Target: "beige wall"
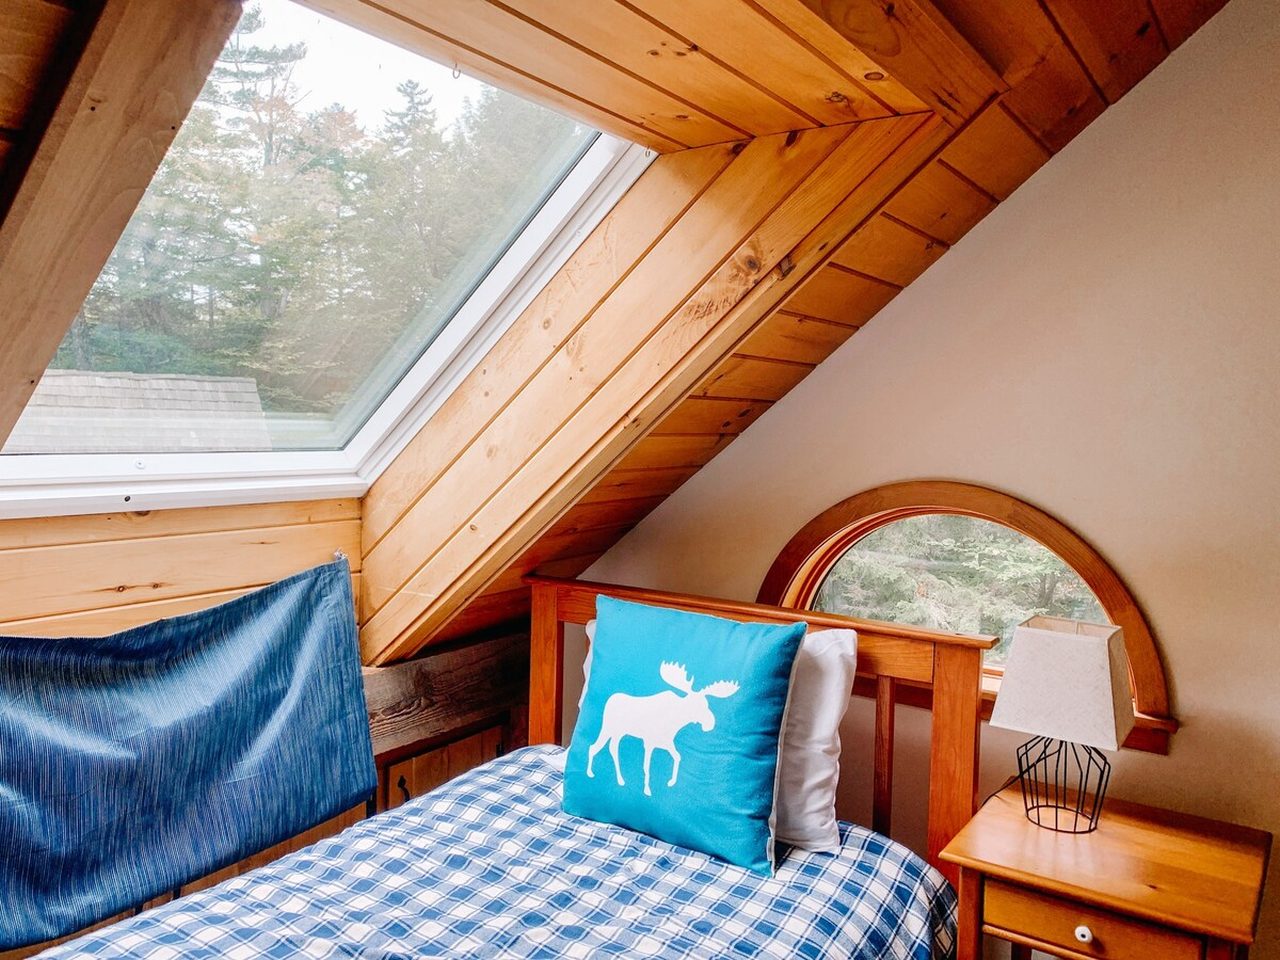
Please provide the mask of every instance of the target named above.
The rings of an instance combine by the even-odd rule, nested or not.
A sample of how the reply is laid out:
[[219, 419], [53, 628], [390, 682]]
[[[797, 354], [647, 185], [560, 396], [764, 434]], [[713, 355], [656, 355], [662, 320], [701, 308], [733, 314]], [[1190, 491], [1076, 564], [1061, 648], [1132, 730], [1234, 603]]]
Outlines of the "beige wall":
[[[1126, 752], [1117, 758], [1114, 793], [1280, 831], [1280, 279], [1280, 5], [1274, 0], [1236, 0], [1049, 164], [863, 330], [591, 569], [588, 577], [752, 599], [773, 557], [801, 525], [827, 506], [867, 487], [907, 478], [944, 477], [991, 485], [1038, 504], [1076, 528], [1111, 560], [1144, 606], [1160, 640], [1182, 729], [1167, 758]], [[905, 710], [899, 724], [917, 746], [899, 759], [907, 787], [897, 797], [899, 822], [920, 837], [925, 715]], [[844, 767], [845, 814], [866, 810], [869, 711], [857, 703], [846, 736], [864, 752]], [[1016, 736], [990, 730], [984, 741], [983, 785], [995, 786], [1010, 772]], [[1257, 958], [1280, 958], [1280, 878], [1274, 870]]]

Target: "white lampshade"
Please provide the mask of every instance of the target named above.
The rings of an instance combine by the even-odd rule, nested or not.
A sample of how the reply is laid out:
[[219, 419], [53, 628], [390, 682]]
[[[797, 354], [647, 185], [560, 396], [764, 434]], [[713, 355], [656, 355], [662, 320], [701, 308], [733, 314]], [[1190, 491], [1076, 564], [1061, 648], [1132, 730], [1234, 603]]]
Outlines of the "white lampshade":
[[1010, 653], [990, 722], [993, 726], [1109, 750], [1117, 750], [1135, 724], [1121, 627], [1036, 615], [1015, 628]]

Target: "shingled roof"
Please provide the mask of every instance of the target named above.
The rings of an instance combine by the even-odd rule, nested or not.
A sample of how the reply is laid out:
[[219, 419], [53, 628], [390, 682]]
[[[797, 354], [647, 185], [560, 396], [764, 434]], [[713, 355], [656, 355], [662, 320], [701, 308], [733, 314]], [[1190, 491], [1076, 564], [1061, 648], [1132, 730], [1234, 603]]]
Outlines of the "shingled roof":
[[250, 378], [50, 370], [45, 373], [3, 450], [4, 454], [209, 451], [269, 451], [272, 445], [256, 382]]

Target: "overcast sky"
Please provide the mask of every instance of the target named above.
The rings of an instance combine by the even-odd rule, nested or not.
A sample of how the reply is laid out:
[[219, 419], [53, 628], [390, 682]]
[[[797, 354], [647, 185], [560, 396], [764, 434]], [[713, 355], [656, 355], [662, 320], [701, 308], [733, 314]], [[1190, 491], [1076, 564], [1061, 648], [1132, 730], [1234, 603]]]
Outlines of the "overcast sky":
[[395, 86], [407, 79], [414, 79], [431, 92], [442, 123], [449, 124], [460, 112], [464, 98], [476, 96], [484, 85], [465, 75], [455, 79], [451, 69], [315, 12], [289, 0], [258, 0], [265, 20], [265, 28], [253, 36], [253, 41], [262, 46], [283, 45], [301, 40], [307, 44], [308, 56], [294, 68], [293, 81], [306, 96], [301, 105], [304, 110], [317, 110], [336, 102], [357, 113], [362, 125], [370, 129], [381, 125], [385, 111], [402, 103]]

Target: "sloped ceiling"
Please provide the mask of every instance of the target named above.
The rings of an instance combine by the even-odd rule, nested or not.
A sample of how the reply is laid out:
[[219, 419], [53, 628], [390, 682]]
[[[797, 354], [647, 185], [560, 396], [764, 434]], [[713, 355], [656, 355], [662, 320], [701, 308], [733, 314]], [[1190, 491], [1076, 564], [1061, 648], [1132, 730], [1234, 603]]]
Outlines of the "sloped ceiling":
[[[603, 0], [585, 7], [569, 0], [303, 0], [312, 6], [664, 154], [481, 366], [372, 489], [364, 504], [364, 637], [370, 663], [407, 657], [427, 643], [528, 614], [528, 594], [519, 577], [535, 569], [569, 576], [582, 570], [798, 382], [1049, 158], [1214, 13], [1222, 0], [768, 0]], [[156, 168], [238, 14], [239, 0], [8, 0], [0, 9], [0, 338], [0, 437], [6, 436]]]

